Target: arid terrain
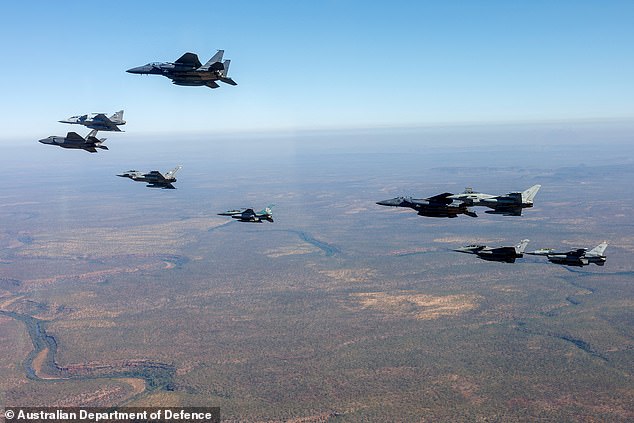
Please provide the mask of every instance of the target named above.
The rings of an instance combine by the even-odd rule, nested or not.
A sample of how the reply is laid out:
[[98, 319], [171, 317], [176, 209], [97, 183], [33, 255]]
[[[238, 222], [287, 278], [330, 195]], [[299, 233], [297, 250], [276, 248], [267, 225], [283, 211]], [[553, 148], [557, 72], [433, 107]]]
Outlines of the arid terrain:
[[[224, 161], [213, 156], [200, 141], [178, 154], [184, 167], [175, 190], [151, 189], [113, 175], [123, 167], [115, 147], [98, 158], [73, 151], [48, 151], [58, 162], [41, 153], [28, 166], [10, 165], [16, 179], [2, 189], [0, 251], [0, 400], [7, 405], [51, 406], [174, 405], [219, 406], [225, 421], [634, 421], [634, 228], [631, 183], [634, 178], [631, 143], [567, 145], [523, 145], [521, 130], [516, 146], [500, 146], [504, 134], [493, 133], [492, 148], [461, 144], [430, 148], [436, 137], [450, 137], [444, 132], [404, 138], [391, 146], [357, 135], [345, 149], [336, 143], [316, 147], [313, 135], [298, 139], [296, 147], [240, 157], [237, 152]], [[503, 194], [541, 183], [534, 207], [519, 217], [489, 215], [477, 208], [478, 218], [439, 219], [419, 217], [413, 211], [377, 206], [374, 202], [399, 195], [429, 196], [470, 186], [483, 192]], [[467, 244], [513, 245], [523, 238], [531, 239], [528, 250], [549, 247], [560, 249], [590, 248], [608, 239], [607, 265], [572, 268], [549, 263], [542, 257], [526, 256], [513, 264], [488, 262], [450, 250]], [[274, 202], [274, 223], [241, 224], [216, 213], [236, 207], [262, 208]], [[170, 167], [169, 145], [162, 145], [157, 166]], [[50, 166], [45, 175], [32, 171]]]

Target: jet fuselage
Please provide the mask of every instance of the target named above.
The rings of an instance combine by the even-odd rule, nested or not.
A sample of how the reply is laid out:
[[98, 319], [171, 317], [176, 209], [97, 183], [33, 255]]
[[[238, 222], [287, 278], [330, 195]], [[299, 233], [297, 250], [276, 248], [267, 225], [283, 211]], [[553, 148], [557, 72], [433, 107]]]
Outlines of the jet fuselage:
[[[461, 214], [465, 214], [476, 218], [475, 213], [471, 212], [464, 203], [452, 204], [448, 204], [442, 201], [434, 201], [430, 199], [415, 199], [411, 197], [398, 197], [391, 199], [377, 202], [376, 204], [385, 206], [400, 207], [405, 207], [414, 209], [419, 215], [429, 217], [443, 217], [454, 218]], [[450, 199], [448, 203], [452, 203]]]

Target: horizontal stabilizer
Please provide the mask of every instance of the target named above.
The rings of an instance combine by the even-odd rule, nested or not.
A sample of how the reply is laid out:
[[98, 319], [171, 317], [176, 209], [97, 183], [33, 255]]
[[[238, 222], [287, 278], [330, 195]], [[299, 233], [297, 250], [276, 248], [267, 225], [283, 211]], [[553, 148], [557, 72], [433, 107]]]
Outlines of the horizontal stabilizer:
[[231, 78], [227, 77], [221, 77], [219, 80], [224, 83], [235, 86], [238, 84]]
[[219, 88], [219, 85], [215, 82], [213, 81], [209, 81], [205, 83], [205, 85], [212, 89]]

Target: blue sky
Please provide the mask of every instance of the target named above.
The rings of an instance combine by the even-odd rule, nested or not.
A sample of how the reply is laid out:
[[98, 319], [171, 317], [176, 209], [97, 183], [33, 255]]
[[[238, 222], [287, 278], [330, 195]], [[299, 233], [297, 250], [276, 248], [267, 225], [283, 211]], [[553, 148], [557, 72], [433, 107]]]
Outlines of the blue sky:
[[[185, 2], [141, 1], [77, 2], [26, 1], [5, 3], [0, 16], [0, 46], [3, 68], [0, 80], [2, 139], [40, 138], [75, 128], [56, 121], [79, 113], [126, 111], [127, 131], [135, 134], [232, 132], [442, 124], [593, 119], [634, 119], [634, 1], [454, 1], [442, 2], [408, 1], [378, 2], [340, 1], [297, 1]], [[130, 75], [124, 70], [153, 61], [173, 61], [186, 51], [196, 52], [203, 63], [220, 47], [232, 61], [230, 75], [240, 84], [236, 87], [223, 85], [218, 89], [173, 86], [165, 77]]]

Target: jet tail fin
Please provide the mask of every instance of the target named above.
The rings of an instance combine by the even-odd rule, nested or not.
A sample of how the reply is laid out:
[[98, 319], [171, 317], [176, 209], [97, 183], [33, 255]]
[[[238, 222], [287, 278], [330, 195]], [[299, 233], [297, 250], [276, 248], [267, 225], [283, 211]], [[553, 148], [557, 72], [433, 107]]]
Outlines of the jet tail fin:
[[123, 115], [124, 111], [122, 110], [120, 110], [112, 115], [109, 119], [114, 123], [120, 124], [124, 124], [125, 122], [123, 119]]
[[182, 165], [179, 165], [173, 169], [169, 171], [164, 175], [165, 179], [171, 179], [182, 167]]
[[237, 84], [232, 78], [228, 77], [228, 72], [231, 61], [230, 59], [226, 60], [222, 63], [224, 71], [223, 72], [222, 76], [220, 77], [220, 81], [230, 85], [236, 86]]
[[97, 129], [93, 129], [86, 137], [86, 139], [93, 138], [95, 138], [98, 132], [98, 130]]
[[603, 256], [608, 244], [606, 240], [586, 253], [588, 255], [594, 255]]
[[224, 50], [218, 50], [216, 54], [199, 69], [202, 70], [206, 70], [210, 71], [215, 70], [222, 70], [223, 68], [222, 63], [223, 53], [224, 55]]
[[529, 188], [521, 193], [522, 195], [522, 203], [528, 204], [532, 204], [534, 198], [541, 187], [542, 186], [538, 184]]
[[520, 241], [520, 242], [515, 248], [517, 254], [523, 254], [529, 242], [529, 240], [528, 239], [524, 239]]

